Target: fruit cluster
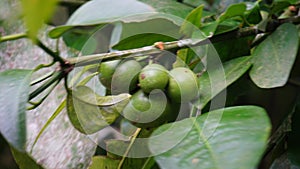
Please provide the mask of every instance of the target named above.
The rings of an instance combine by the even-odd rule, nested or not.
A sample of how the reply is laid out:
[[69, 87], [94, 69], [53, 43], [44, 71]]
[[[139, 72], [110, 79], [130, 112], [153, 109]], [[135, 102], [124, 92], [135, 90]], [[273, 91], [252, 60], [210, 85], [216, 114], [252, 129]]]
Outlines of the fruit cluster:
[[185, 103], [190, 101], [198, 96], [199, 82], [195, 74], [189, 68], [181, 67], [175, 68], [169, 71], [162, 65], [153, 63], [148, 65], [143, 68], [138, 61], [131, 59], [133, 60], [117, 60], [102, 62], [99, 69], [100, 73], [99, 80], [108, 90], [113, 95], [123, 93], [129, 93], [133, 94], [129, 102], [122, 112], [122, 115], [138, 127], [147, 128], [155, 127], [167, 122], [173, 121], [176, 119], [181, 103]]

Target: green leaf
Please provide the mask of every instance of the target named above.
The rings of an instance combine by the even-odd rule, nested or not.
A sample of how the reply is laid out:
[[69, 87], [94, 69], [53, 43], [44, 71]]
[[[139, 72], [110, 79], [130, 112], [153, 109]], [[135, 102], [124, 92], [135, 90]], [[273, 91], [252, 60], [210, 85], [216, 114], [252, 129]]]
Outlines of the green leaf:
[[[87, 47], [90, 48], [90, 53], [92, 53], [96, 50], [97, 46], [97, 41], [94, 39], [93, 34], [102, 27], [100, 26], [96, 27], [94, 27], [89, 29], [80, 27], [78, 28], [74, 28], [70, 31], [68, 31], [63, 35], [63, 39], [67, 46], [71, 47], [78, 50], [83, 50], [83, 47]], [[85, 53], [87, 53], [86, 51]]]
[[176, 39], [178, 39], [183, 35], [179, 33], [179, 26], [175, 24], [171, 21], [167, 19], [161, 18], [157, 18], [153, 19], [150, 19], [146, 21], [142, 22], [134, 23], [123, 23], [122, 26], [116, 27], [114, 31], [119, 34], [117, 39], [116, 37], [111, 44], [111, 46], [115, 49], [127, 49], [140, 47], [148, 45], [153, 45], [154, 42], [161, 41]]
[[13, 147], [19, 151], [23, 152], [25, 150], [26, 136], [26, 106], [29, 94], [32, 70], [22, 70], [17, 69], [13, 70], [8, 70], [0, 73], [0, 87], [1, 91], [0, 96], [0, 130], [2, 134], [5, 138]]
[[185, 5], [181, 3], [179, 3], [173, 0], [162, 0], [164, 1], [158, 0], [138, 0], [145, 3], [149, 5], [154, 8], [157, 12], [164, 13], [179, 17], [180, 18], [186, 18], [186, 17], [193, 9], [194, 8]]
[[263, 41], [254, 51], [252, 55], [253, 57], [252, 61], [253, 63], [253, 67], [250, 72], [250, 76], [254, 83], [258, 86], [262, 88], [270, 88], [279, 87], [285, 85], [288, 79], [289, 75], [294, 63], [298, 49], [299, 42], [298, 37], [298, 32], [296, 26], [290, 23], [286, 23], [277, 28], [275, 32], [274, 32]]
[[180, 31], [187, 36], [190, 37], [195, 29], [199, 29], [201, 25], [202, 14], [204, 6], [202, 5], [201, 5], [188, 14], [188, 15], [182, 25]]
[[250, 2], [245, 3], [247, 4], [247, 11], [245, 12], [245, 16], [248, 23], [253, 24], [258, 24], [262, 19], [262, 17], [260, 13], [260, 9], [259, 2], [261, 1], [258, 1], [254, 3]]
[[92, 159], [92, 163], [89, 167], [89, 169], [114, 169], [118, 168], [118, 165], [120, 160], [112, 159], [108, 157], [104, 156], [94, 156]]
[[224, 33], [235, 30], [235, 29], [239, 28], [239, 27], [241, 23], [241, 22], [231, 19], [228, 19], [222, 22], [217, 25], [217, 29], [215, 31], [215, 35], [221, 34]]
[[41, 28], [45, 21], [47, 22], [50, 18], [55, 9], [58, 0], [21, 0], [22, 10], [23, 8], [24, 21], [26, 26], [28, 30], [28, 35], [31, 39], [35, 40], [39, 30]]
[[14, 158], [20, 169], [43, 169], [43, 167], [38, 164], [34, 161], [32, 157], [31, 157], [25, 152], [21, 152], [17, 150], [12, 147], [11, 146], [11, 151]]
[[289, 2], [291, 4], [295, 4], [300, 1], [296, 0], [274, 0], [274, 2]]
[[84, 86], [80, 86], [69, 92], [67, 96], [67, 110], [69, 118], [74, 127], [81, 132], [87, 134], [91, 134], [96, 132], [100, 130], [114, 122], [119, 116], [119, 114], [123, 109], [129, 101], [130, 95], [126, 94], [122, 94], [115, 96], [100, 96], [93, 92], [90, 88]]
[[235, 17], [238, 16], [243, 16], [245, 11], [246, 11], [246, 7], [245, 3], [239, 3], [237, 4], [233, 4], [229, 6], [225, 12], [221, 14], [219, 18], [218, 17], [219, 22], [221, 22], [229, 18]]
[[[171, 124], [164, 125], [154, 131], [153, 136], [161, 134], [165, 132], [172, 133], [168, 135], [168, 138], [158, 137], [161, 139], [150, 139], [149, 144], [150, 150], [155, 153], [162, 152], [164, 153], [155, 156], [156, 161], [162, 169], [180, 169], [184, 168], [195, 169], [230, 169], [255, 168], [259, 162], [262, 155], [266, 147], [271, 125], [267, 114], [264, 109], [254, 106], [240, 106], [216, 110], [202, 115], [196, 118], [190, 118]], [[178, 139], [177, 136], [181, 136], [183, 140], [167, 152], [163, 152], [165, 150], [165, 146], [168, 145], [170, 140]], [[183, 126], [187, 126], [192, 124], [193, 125], [188, 131], [182, 129]]]
[[195, 6], [196, 7], [201, 5], [205, 5], [205, 7], [210, 7], [210, 6], [207, 0], [196, 0], [198, 1], [192, 0], [184, 0], [184, 3], [190, 5]]
[[80, 101], [85, 103], [103, 107], [106, 106], [113, 106], [124, 101], [129, 99], [132, 96], [129, 94], [125, 94], [127, 93], [116, 95], [104, 96], [100, 96], [95, 93], [89, 88], [85, 86], [78, 86], [72, 93], [73, 97], [74, 97]]
[[94, 0], [86, 3], [73, 13], [66, 24], [66, 25], [61, 26], [54, 29], [49, 32], [49, 36], [53, 38], [57, 38], [61, 36], [64, 32], [76, 26], [84, 26], [97, 25], [111, 23], [118, 21], [127, 22], [138, 22], [143, 21], [148, 19], [148, 17], [136, 17], [142, 14], [153, 12], [156, 11], [151, 7], [143, 3], [133, 0], [113, 0], [115, 1], [107, 0]]
[[[223, 68], [219, 67], [203, 74], [199, 79], [200, 83], [200, 99], [194, 104], [201, 109], [214, 97], [228, 86], [234, 82], [246, 72], [250, 67], [251, 66], [250, 57], [241, 57], [229, 61], [225, 63], [224, 62]], [[223, 78], [224, 74], [225, 72], [225, 78], [224, 76]]]
[[217, 28], [219, 24], [217, 21], [213, 21], [202, 25], [200, 28], [201, 31], [208, 37], [210, 37], [214, 35], [216, 30], [217, 30]]

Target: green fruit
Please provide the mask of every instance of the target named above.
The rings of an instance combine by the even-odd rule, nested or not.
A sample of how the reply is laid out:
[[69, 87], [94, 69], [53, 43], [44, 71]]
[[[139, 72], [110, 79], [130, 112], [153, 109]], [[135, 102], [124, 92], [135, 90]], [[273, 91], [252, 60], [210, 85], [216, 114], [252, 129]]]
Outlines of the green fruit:
[[141, 90], [140, 90], [134, 94], [130, 100], [131, 101], [127, 104], [122, 113], [124, 117], [130, 121], [136, 126], [142, 128], [149, 128], [156, 127], [164, 123], [168, 122], [170, 117], [172, 113], [172, 109], [170, 103], [168, 99], [162, 91], [155, 92], [148, 95]]
[[199, 82], [195, 74], [190, 69], [182, 67], [178, 67], [171, 70], [169, 76], [170, 74], [170, 78], [169, 83], [167, 89], [168, 95], [171, 99], [173, 101], [179, 103], [184, 103], [196, 98], [199, 94]]
[[120, 60], [114, 60], [112, 61], [102, 62], [100, 65], [100, 67], [99, 72], [101, 73], [99, 77], [100, 82], [108, 89], [110, 89], [111, 85], [112, 77], [117, 67], [120, 62]]
[[152, 90], [157, 89], [161, 89], [161, 90], [165, 88], [169, 80], [168, 71], [162, 66], [158, 64], [151, 64], [142, 69], [141, 73], [139, 75], [139, 84], [143, 91], [147, 93], [150, 93]]
[[112, 94], [129, 93], [129, 92], [134, 90], [137, 86], [138, 80], [138, 75], [142, 68], [140, 64], [135, 60], [128, 60], [124, 62], [119, 64], [116, 69], [113, 75], [111, 85], [111, 92]]

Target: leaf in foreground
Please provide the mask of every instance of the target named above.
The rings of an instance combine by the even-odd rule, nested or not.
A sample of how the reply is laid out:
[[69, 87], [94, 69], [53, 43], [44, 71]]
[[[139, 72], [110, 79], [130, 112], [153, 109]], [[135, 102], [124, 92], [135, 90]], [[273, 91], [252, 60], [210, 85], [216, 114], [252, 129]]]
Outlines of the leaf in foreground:
[[[152, 135], [155, 136], [167, 131], [175, 133], [167, 138], [155, 139], [150, 140], [149, 146], [151, 151], [155, 153], [160, 152], [168, 145], [170, 140], [180, 135], [185, 136], [182, 141], [170, 150], [155, 157], [156, 161], [162, 169], [180, 169], [184, 168], [195, 169], [201, 168], [202, 169], [247, 169], [256, 167], [266, 147], [271, 125], [268, 116], [264, 109], [254, 106], [241, 106], [239, 107], [232, 107], [213, 111], [200, 116], [196, 118], [191, 118], [170, 124], [164, 125], [157, 129]], [[181, 126], [194, 123], [193, 127], [186, 134], [186, 130], [181, 130]], [[214, 118], [208, 118], [208, 116], [212, 116]], [[171, 125], [174, 125], [171, 129]]]
[[0, 90], [1, 88], [0, 97], [0, 129], [1, 133], [10, 144], [19, 151], [25, 151], [26, 135], [26, 106], [29, 94], [30, 84], [30, 80], [32, 72], [31, 70], [9, 70], [0, 73]]

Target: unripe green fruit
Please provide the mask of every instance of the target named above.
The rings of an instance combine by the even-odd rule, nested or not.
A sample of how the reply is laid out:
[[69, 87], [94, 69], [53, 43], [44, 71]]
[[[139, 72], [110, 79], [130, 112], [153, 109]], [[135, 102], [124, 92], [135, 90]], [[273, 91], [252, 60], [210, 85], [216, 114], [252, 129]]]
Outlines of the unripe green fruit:
[[169, 76], [170, 74], [170, 78], [167, 90], [168, 94], [172, 101], [179, 103], [184, 103], [196, 98], [199, 94], [199, 82], [195, 74], [190, 69], [182, 67], [178, 67], [171, 70]]
[[168, 71], [162, 66], [158, 64], [151, 64], [142, 69], [141, 73], [139, 75], [139, 84], [143, 91], [147, 93], [149, 93], [153, 90], [156, 89], [161, 89], [161, 90], [165, 88], [169, 80]]
[[135, 60], [128, 60], [124, 62], [119, 64], [116, 69], [113, 75], [111, 85], [111, 94], [129, 93], [129, 92], [134, 90], [137, 86], [138, 80], [138, 75], [142, 68], [140, 64]]
[[130, 101], [124, 109], [122, 113], [124, 117], [130, 121], [136, 126], [142, 128], [149, 128], [156, 127], [168, 121], [172, 113], [172, 111], [170, 103], [168, 99], [162, 91], [153, 92], [148, 95], [141, 90], [140, 90], [134, 94], [130, 100]]
[[112, 77], [117, 67], [120, 62], [120, 60], [112, 60], [114, 61], [110, 61], [102, 62], [100, 65], [100, 67], [99, 72], [101, 73], [99, 77], [100, 82], [108, 89], [110, 90], [111, 86]]

